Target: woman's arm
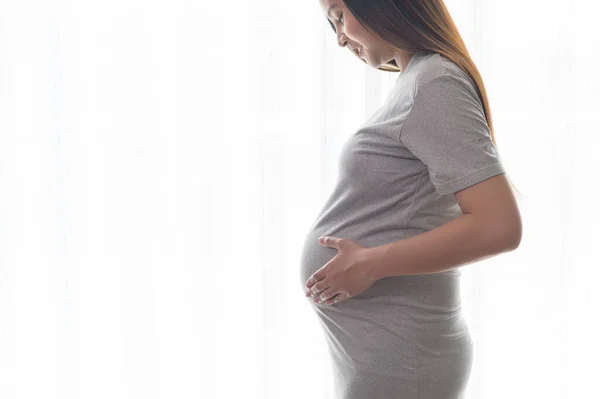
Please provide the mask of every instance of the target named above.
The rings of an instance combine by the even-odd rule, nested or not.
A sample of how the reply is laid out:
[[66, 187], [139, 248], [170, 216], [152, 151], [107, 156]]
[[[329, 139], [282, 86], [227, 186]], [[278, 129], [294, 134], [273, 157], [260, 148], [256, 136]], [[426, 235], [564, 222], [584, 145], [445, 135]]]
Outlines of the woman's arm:
[[454, 194], [464, 214], [441, 226], [416, 236], [380, 246], [370, 248], [365, 264], [371, 276], [376, 279], [391, 276], [438, 273], [482, 260], [498, 254], [516, 249], [520, 244], [522, 233], [521, 218], [511, 189], [504, 174], [500, 174]]

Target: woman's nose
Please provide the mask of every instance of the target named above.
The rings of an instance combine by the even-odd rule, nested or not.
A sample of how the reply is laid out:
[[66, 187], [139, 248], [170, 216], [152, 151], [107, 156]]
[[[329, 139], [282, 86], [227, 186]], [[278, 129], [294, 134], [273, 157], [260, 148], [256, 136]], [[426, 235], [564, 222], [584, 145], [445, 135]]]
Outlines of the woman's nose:
[[341, 47], [345, 47], [348, 41], [348, 38], [344, 35], [342, 33], [338, 39], [338, 45]]

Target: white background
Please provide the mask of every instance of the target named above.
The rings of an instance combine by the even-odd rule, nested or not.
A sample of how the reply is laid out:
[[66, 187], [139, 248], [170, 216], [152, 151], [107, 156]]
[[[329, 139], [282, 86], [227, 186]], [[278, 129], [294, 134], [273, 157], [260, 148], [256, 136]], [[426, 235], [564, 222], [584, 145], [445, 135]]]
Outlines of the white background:
[[[380, 106], [397, 74], [379, 71], [360, 62], [348, 49], [339, 47], [318, 1], [65, 0], [45, 1], [0, 1], [0, 399], [180, 398], [331, 399], [330, 363], [322, 330], [298, 283], [299, 254], [305, 233], [336, 182], [338, 152], [345, 139]], [[600, 329], [597, 322], [600, 278], [598, 193], [600, 146], [598, 55], [600, 5], [592, 0], [447, 0], [447, 5], [484, 80], [489, 96], [498, 147], [508, 174], [522, 195], [517, 196], [525, 227], [519, 250], [463, 267], [462, 303], [475, 343], [475, 361], [466, 399], [585, 398], [600, 397], [597, 381]]]

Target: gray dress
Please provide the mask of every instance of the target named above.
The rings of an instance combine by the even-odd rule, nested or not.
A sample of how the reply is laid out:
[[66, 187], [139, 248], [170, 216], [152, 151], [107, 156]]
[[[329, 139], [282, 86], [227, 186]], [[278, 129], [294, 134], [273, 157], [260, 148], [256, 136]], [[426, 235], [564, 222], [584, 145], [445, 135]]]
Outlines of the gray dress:
[[[340, 153], [338, 181], [331, 195], [307, 233], [300, 259], [300, 281], [302, 293], [309, 277], [337, 254], [337, 250], [317, 243], [320, 235], [348, 238], [366, 247], [374, 247], [421, 234], [459, 217], [462, 213], [453, 193], [505, 172], [493, 141], [472, 79], [454, 63], [440, 54], [419, 52], [413, 55], [404, 71], [400, 73], [384, 105], [347, 139]], [[473, 363], [473, 342], [463, 315], [460, 294], [460, 268], [440, 273], [386, 277], [377, 281], [363, 293], [336, 304], [315, 304], [312, 298], [306, 298], [322, 325], [331, 358], [336, 399], [463, 399]]]

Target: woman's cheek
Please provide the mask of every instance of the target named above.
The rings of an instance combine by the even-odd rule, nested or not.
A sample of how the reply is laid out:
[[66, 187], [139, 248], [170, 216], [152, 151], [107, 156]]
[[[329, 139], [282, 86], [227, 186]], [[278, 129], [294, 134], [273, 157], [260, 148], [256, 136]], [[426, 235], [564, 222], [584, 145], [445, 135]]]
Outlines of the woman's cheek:
[[354, 39], [352, 39], [362, 47], [365, 48], [371, 47], [369, 45], [369, 41], [367, 37], [359, 32], [353, 35]]
[[360, 37], [360, 33], [356, 29], [354, 24], [348, 24], [346, 27], [346, 34], [350, 39], [354, 41], [362, 44], [362, 42]]

